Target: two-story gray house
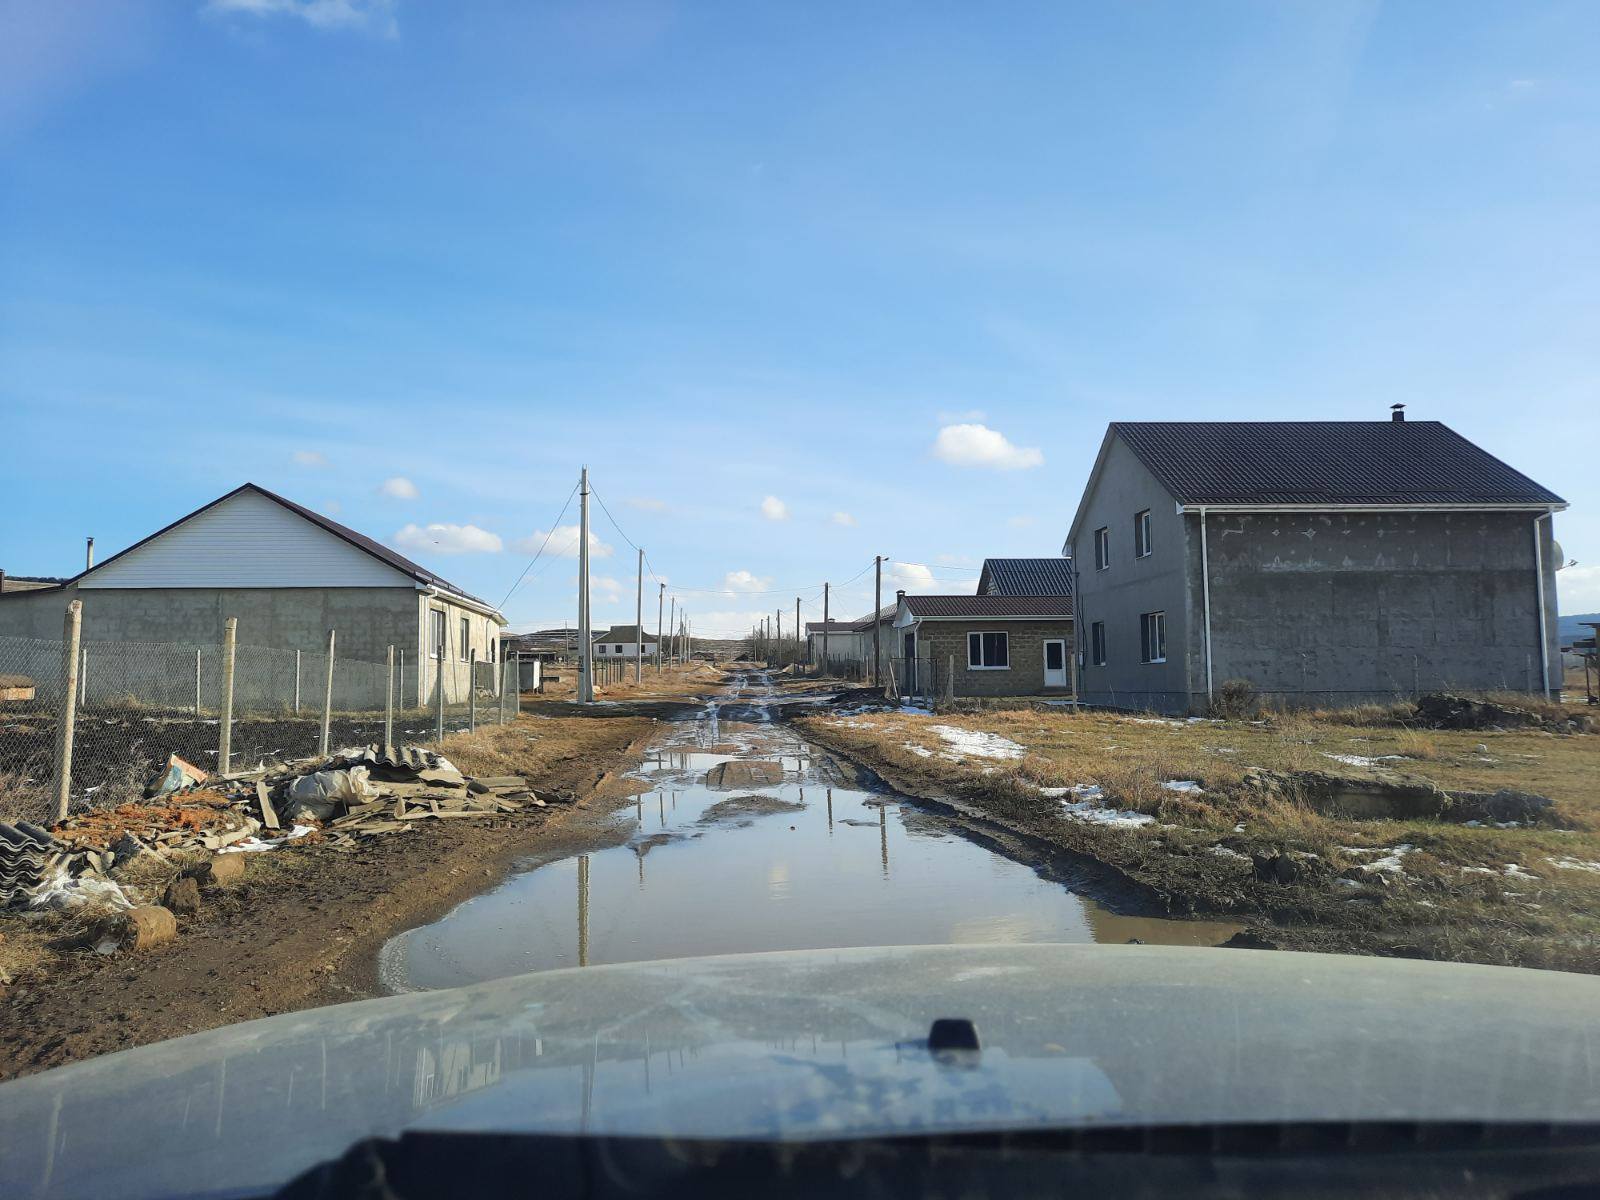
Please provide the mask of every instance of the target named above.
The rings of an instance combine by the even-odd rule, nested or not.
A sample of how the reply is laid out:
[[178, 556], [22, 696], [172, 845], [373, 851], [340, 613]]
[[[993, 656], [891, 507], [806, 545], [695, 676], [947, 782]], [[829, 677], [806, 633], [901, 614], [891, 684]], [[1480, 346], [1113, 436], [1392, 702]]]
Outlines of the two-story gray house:
[[1391, 422], [1116, 422], [1109, 426], [1064, 546], [1076, 569], [1079, 696], [1082, 702], [1172, 712], [1203, 712], [1224, 680], [1247, 679], [1269, 703], [1330, 705], [1389, 699], [1432, 689], [1515, 689], [1546, 693], [1559, 685], [1552, 517], [1566, 502], [1437, 421], [1406, 422], [1398, 410]]

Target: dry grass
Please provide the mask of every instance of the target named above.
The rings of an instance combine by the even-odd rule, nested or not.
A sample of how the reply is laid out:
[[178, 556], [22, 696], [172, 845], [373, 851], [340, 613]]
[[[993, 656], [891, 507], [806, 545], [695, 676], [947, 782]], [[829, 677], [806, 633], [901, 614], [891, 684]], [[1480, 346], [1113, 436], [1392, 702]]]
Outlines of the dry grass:
[[[823, 741], [880, 767], [914, 790], [959, 795], [1172, 890], [1190, 887], [1203, 899], [1249, 892], [1250, 863], [1211, 853], [1220, 844], [1244, 854], [1316, 854], [1316, 893], [1280, 891], [1271, 903], [1293, 909], [1312, 925], [1357, 927], [1433, 956], [1600, 971], [1600, 872], [1556, 863], [1600, 863], [1600, 736], [1543, 732], [1421, 731], [1395, 723], [1393, 711], [1371, 706], [1350, 712], [1285, 714], [1260, 722], [1185, 721], [1104, 713], [1013, 709], [933, 718], [894, 711], [841, 720], [819, 717], [802, 722]], [[1553, 799], [1558, 820], [1532, 828], [1474, 828], [1437, 821], [1357, 820], [1325, 816], [1295, 799], [1240, 786], [1248, 768], [1319, 772], [1365, 779], [1416, 775], [1449, 790], [1537, 792]], [[1109, 804], [1155, 816], [1158, 825], [1108, 831], [1065, 821], [1037, 788], [1098, 784]], [[1021, 760], [952, 759], [932, 723], [998, 734], [1024, 747]], [[1343, 848], [1389, 848], [1409, 844], [1402, 876], [1361, 875], [1355, 887], [1337, 881], [1336, 875], [1374, 860]], [[1199, 796], [1162, 788], [1165, 780], [1195, 780], [1205, 789]], [[1338, 761], [1333, 755], [1376, 761], [1370, 766]]]
[[25, 821], [47, 826], [54, 821], [55, 802], [47, 783], [20, 773], [0, 771], [0, 822], [11, 823]]
[[641, 717], [615, 717], [602, 720], [585, 717], [549, 717], [524, 714], [512, 723], [487, 727], [472, 733], [449, 735], [440, 748], [447, 758], [469, 776], [522, 775], [536, 783], [554, 762], [594, 755], [601, 747], [615, 747], [649, 731], [651, 720]]

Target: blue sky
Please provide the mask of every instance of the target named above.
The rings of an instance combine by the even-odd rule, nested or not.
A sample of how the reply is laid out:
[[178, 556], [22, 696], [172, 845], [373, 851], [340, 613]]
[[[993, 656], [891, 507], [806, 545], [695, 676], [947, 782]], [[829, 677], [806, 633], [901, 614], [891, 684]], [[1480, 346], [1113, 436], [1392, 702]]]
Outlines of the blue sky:
[[[13, 573], [72, 573], [86, 533], [108, 554], [248, 478], [384, 539], [492, 602], [509, 591], [588, 462], [599, 495], [708, 633], [742, 634], [754, 617], [846, 580], [884, 553], [900, 586], [968, 591], [984, 555], [1055, 554], [1109, 419], [1383, 419], [1391, 402], [1445, 421], [1564, 496], [1562, 610], [1600, 610], [1600, 481], [1593, 466], [1600, 362], [1600, 7], [1592, 4], [696, 4], [369, 3], [347, 0], [0, 2], [0, 424], [9, 453], [0, 565]], [[573, 617], [574, 561], [542, 560], [505, 606], [517, 628]], [[633, 552], [597, 506], [597, 622], [632, 619]], [[870, 571], [840, 589], [838, 612], [866, 612]]]

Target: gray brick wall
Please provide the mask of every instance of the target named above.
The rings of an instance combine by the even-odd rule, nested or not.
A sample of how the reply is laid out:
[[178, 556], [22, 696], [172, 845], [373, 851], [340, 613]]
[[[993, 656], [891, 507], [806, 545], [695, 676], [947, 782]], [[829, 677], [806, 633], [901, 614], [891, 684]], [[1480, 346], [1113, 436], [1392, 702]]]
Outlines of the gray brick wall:
[[[1047, 621], [944, 621], [923, 623], [918, 630], [918, 656], [932, 661], [940, 695], [943, 691], [952, 657], [955, 670], [955, 695], [974, 697], [1053, 695], [1071, 694], [1073, 642], [1071, 619]], [[968, 669], [967, 634], [974, 631], [1004, 631], [1008, 634], [1010, 667], [1005, 670]], [[1044, 681], [1044, 641], [1057, 639], [1066, 641], [1068, 687], [1046, 689]]]

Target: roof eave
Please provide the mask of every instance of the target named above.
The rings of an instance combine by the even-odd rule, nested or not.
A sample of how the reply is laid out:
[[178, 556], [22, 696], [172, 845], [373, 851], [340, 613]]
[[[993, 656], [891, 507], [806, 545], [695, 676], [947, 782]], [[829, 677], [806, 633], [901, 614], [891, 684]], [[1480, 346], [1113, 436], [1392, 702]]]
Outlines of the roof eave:
[[1178, 513], [1204, 512], [1316, 512], [1329, 511], [1352, 512], [1554, 512], [1568, 508], [1566, 501], [1502, 503], [1451, 503], [1429, 504], [1407, 503], [1347, 503], [1327, 502], [1306, 504], [1214, 502], [1189, 500], [1177, 502]]

